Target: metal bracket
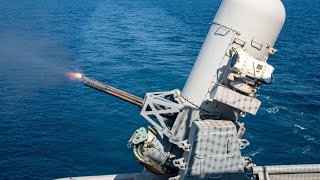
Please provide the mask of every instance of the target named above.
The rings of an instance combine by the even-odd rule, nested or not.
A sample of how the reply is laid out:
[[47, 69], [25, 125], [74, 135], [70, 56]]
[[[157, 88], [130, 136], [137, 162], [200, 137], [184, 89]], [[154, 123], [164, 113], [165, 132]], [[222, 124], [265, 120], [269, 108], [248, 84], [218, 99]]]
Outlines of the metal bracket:
[[186, 166], [186, 162], [185, 162], [184, 158], [179, 158], [181, 159], [177, 159], [173, 160], [173, 164], [176, 168], [177, 167], [182, 170], [185, 170]]
[[278, 50], [273, 48], [270, 48], [269, 51], [269, 53], [273, 55], [278, 52]]
[[263, 45], [263, 43], [255, 41], [256, 40], [252, 39], [251, 44], [252, 47], [258, 49], [260, 51], [262, 49]]
[[192, 144], [188, 144], [188, 140], [184, 140], [184, 141], [179, 142], [178, 141], [177, 146], [185, 151], [190, 151], [191, 145]]
[[234, 39], [233, 43], [240, 45], [241, 47], [245, 47], [243, 46], [247, 43], [245, 41], [237, 37], [237, 38]]
[[242, 138], [246, 130], [245, 126], [244, 128], [244, 123], [238, 123], [239, 127], [238, 132], [238, 138]]
[[148, 138], [148, 134], [146, 129], [144, 127], [140, 127], [142, 128], [137, 129], [132, 136], [129, 141], [127, 145], [129, 149], [133, 143], [135, 145], [140, 143], [144, 141]]
[[[171, 137], [171, 134], [169, 128], [166, 124], [167, 119], [163, 115], [178, 113], [181, 111], [184, 106], [183, 103], [176, 98], [177, 97], [179, 96], [180, 92], [178, 89], [170, 91], [164, 92], [162, 92], [146, 93], [145, 98], [145, 100], [140, 113], [143, 117], [153, 125], [157, 130], [159, 134], [164, 134], [168, 137]], [[156, 118], [160, 124], [156, 123], [152, 118]], [[169, 100], [168, 97], [173, 97], [174, 99], [173, 100]]]

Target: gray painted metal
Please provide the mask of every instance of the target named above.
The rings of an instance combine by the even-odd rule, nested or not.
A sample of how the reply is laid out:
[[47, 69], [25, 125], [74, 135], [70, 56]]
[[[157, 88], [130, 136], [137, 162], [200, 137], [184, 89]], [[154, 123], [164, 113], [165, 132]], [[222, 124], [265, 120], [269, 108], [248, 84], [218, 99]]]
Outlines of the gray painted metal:
[[109, 175], [93, 176], [89, 176], [75, 177], [61, 178], [55, 180], [167, 180], [168, 178], [168, 176], [161, 176], [150, 173], [134, 173], [130, 174], [119, 174]]
[[268, 172], [268, 174], [280, 174], [289, 173], [316, 173], [320, 172], [320, 164], [307, 164], [303, 165], [283, 165], [265, 166], [257, 166], [252, 168], [253, 170], [253, 174], [257, 174], [260, 172]]
[[[264, 45], [268, 45], [269, 47], [273, 47], [285, 21], [286, 14], [285, 9], [281, 1], [282, 0], [223, 0], [217, 12], [213, 22], [221, 24], [238, 32], [240, 35], [239, 39], [243, 39], [240, 37], [247, 37], [251, 40], [246, 43], [252, 45], [259, 49], [261, 47], [262, 49]], [[262, 59], [266, 56], [268, 56], [268, 51], [257, 51], [248, 48], [249, 54], [258, 59]]]
[[211, 120], [207, 120], [199, 121], [195, 121], [192, 126], [190, 131], [189, 138], [188, 142], [190, 143], [191, 147], [190, 151], [184, 153], [184, 158], [186, 163], [186, 167], [180, 171], [179, 175], [185, 179], [189, 179], [195, 177], [199, 177], [203, 179], [213, 177], [229, 177], [229, 173], [237, 174], [239, 178], [244, 179], [244, 169], [245, 161], [242, 157], [240, 151], [240, 147], [241, 141], [238, 137], [237, 129], [235, 125], [232, 121], [226, 120]]
[[273, 175], [269, 175], [269, 179], [261, 178], [258, 179], [260, 180], [270, 180], [268, 179], [273, 180], [319, 180], [320, 178], [320, 173], [304, 173], [300, 174], [281, 174]]
[[241, 110], [245, 112], [248, 112], [254, 115], [256, 114], [260, 106], [261, 102], [255, 98], [246, 96], [232, 90], [222, 85], [218, 85], [220, 86], [216, 86], [215, 89], [212, 90], [211, 94], [211, 98], [220, 102], [231, 106]]
[[135, 144], [135, 145], [140, 143], [146, 140], [147, 140], [148, 136], [148, 134], [146, 128], [142, 127], [138, 129], [137, 129], [130, 139], [128, 143], [128, 147], [130, 148], [131, 144]]
[[320, 164], [307, 164], [305, 165], [285, 165], [265, 166], [257, 166], [252, 168], [252, 173], [257, 176], [260, 180], [289, 180], [287, 179], [294, 180], [299, 180], [303, 179], [314, 180], [319, 180], [320, 178]]
[[[146, 93], [145, 98], [145, 100], [143, 106], [142, 106], [140, 114], [156, 128], [161, 135], [165, 134], [167, 137], [171, 137], [171, 133], [170, 132], [168, 123], [165, 122], [168, 121], [163, 115], [170, 114], [178, 113], [185, 106], [179, 101], [174, 102], [171, 100], [169, 100], [165, 98], [169, 96], [174, 97], [179, 95], [180, 91], [177, 89], [170, 91], [166, 92], [162, 92]], [[152, 118], [152, 117], [156, 117], [159, 123], [155, 122]]]
[[208, 99], [208, 95], [211, 90], [213, 85], [217, 84], [219, 77], [226, 67], [228, 60], [225, 53], [228, 53], [228, 50], [234, 39], [236, 32], [230, 29], [225, 27], [218, 24], [213, 24], [210, 29], [206, 38], [191, 72], [185, 85], [182, 91], [182, 95], [189, 101], [197, 106], [201, 106], [204, 101]]

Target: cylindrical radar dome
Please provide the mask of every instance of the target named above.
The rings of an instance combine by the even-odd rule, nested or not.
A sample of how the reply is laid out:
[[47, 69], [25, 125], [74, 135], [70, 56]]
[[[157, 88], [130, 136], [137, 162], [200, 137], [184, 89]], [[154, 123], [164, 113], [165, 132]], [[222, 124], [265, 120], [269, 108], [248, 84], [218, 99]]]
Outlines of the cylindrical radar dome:
[[257, 40], [263, 43], [268, 43], [272, 47], [273, 47], [285, 21], [285, 15], [286, 17], [285, 9], [281, 1], [282, 0], [223, 0], [217, 12], [213, 22], [220, 24], [229, 28], [235, 30], [244, 35], [249, 37], [253, 37]]

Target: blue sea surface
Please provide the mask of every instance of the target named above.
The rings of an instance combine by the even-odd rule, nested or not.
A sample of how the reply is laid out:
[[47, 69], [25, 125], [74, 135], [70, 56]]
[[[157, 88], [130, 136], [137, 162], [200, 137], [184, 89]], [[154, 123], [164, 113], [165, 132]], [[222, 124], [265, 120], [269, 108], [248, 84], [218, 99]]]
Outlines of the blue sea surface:
[[[143, 97], [145, 92], [164, 91], [177, 88], [182, 89], [203, 42], [221, 0], [136, 0], [132, 1], [126, 0], [72, 0], [68, 1], [56, 0], [32, 0], [28, 1], [16, 0], [0, 0], [0, 179], [49, 179], [63, 177], [137, 172], [141, 172], [143, 168], [137, 164], [131, 149], [127, 149], [126, 145], [133, 132], [138, 128], [149, 124], [139, 115], [139, 109], [123, 101], [84, 86], [80, 82], [67, 80], [65, 73], [71, 71], [80, 71], [96, 79], [139, 96]], [[262, 105], [256, 116], [248, 115], [240, 120], [246, 124], [246, 138], [252, 143], [242, 153], [251, 157], [258, 164], [275, 164], [320, 163], [320, 40], [320, 0], [283, 0], [287, 13], [286, 23], [275, 46], [280, 51], [275, 55], [271, 56], [268, 62], [276, 68], [275, 74], [276, 82], [270, 86], [264, 85], [259, 92], [258, 98], [262, 101]]]

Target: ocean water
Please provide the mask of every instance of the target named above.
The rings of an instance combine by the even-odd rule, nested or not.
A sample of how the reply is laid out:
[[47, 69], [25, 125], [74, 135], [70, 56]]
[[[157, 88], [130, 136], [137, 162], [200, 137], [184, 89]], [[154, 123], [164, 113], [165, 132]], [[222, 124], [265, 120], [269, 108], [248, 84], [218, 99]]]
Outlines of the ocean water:
[[[68, 80], [64, 74], [70, 71], [79, 71], [108, 84], [142, 97], [145, 92], [164, 91], [183, 87], [185, 82], [203, 42], [215, 13], [221, 1], [217, 0], [161, 0], [120, 0], [116, 1], [108, 0], [72, 0], [68, 1], [56, 0], [6, 1], [0, 0], [0, 162], [0, 179], [49, 179], [63, 177], [138, 172], [142, 171], [142, 167], [137, 164], [132, 151], [125, 146], [135, 129], [149, 124], [139, 114], [139, 110], [134, 106], [112, 97], [85, 87], [81, 83]], [[252, 143], [242, 153], [249, 156], [258, 164], [275, 164], [320, 163], [320, 131], [318, 126], [320, 122], [320, 10], [320, 0], [283, 0], [287, 13], [286, 23], [275, 46], [280, 51], [268, 60], [275, 68], [275, 83], [261, 88], [259, 95], [262, 105], [256, 116], [249, 116], [240, 120], [246, 124], [246, 138]]]

